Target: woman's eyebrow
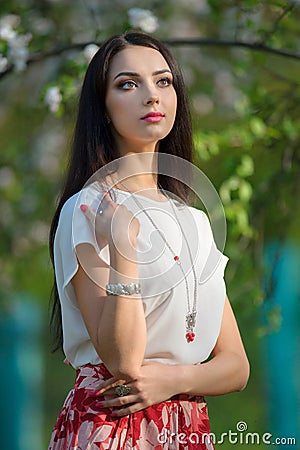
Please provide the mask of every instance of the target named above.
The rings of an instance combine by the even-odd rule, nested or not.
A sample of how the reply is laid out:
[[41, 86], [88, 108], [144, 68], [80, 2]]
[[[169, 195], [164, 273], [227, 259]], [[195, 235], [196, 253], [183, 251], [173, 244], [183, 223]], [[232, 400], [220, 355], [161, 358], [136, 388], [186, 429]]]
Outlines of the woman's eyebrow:
[[[135, 72], [125, 71], [117, 74], [114, 78], [114, 80], [121, 76], [127, 76], [140, 77], [140, 74], [139, 74]], [[163, 69], [156, 71], [151, 74], [153, 75], [157, 75], [165, 73], [170, 73], [171, 75], [171, 71], [168, 69]]]

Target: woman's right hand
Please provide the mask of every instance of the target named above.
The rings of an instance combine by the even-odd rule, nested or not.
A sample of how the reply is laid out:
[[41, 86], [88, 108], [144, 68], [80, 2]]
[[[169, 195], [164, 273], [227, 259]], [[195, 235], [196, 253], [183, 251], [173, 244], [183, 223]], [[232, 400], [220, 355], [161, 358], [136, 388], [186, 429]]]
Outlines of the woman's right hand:
[[135, 244], [140, 228], [140, 222], [126, 206], [115, 203], [111, 198], [107, 192], [105, 192], [102, 199], [99, 207], [97, 211], [87, 205], [83, 204], [80, 205], [81, 211], [84, 212], [88, 219], [93, 223], [95, 223], [95, 229], [96, 237], [101, 237], [106, 239], [109, 243], [113, 243], [115, 245], [125, 244], [129, 243], [131, 245]]

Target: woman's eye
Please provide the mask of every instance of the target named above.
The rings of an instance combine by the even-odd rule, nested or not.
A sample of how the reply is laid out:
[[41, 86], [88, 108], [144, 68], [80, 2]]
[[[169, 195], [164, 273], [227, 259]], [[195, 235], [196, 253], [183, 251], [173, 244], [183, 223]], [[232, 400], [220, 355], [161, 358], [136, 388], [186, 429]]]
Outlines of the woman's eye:
[[163, 86], [167, 86], [172, 84], [172, 80], [169, 78], [163, 78], [159, 80], [158, 83], [159, 85], [165, 87]]
[[131, 89], [137, 86], [137, 84], [135, 82], [131, 81], [126, 81], [119, 84], [119, 86], [120, 88], [125, 89]]

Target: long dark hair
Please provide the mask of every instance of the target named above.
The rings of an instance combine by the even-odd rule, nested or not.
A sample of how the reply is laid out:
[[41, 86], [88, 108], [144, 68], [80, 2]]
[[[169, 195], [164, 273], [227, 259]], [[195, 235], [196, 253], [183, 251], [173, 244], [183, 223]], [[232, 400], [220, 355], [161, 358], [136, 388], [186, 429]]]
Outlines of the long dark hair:
[[[177, 110], [174, 125], [169, 134], [160, 142], [158, 151], [180, 157], [191, 162], [193, 155], [191, 120], [187, 100], [186, 91], [181, 71], [175, 59], [166, 46], [154, 38], [143, 33], [131, 31], [121, 35], [117, 35], [106, 40], [91, 60], [84, 79], [79, 102], [78, 114], [67, 171], [65, 184], [58, 202], [51, 226], [49, 240], [50, 255], [54, 269], [54, 239], [58, 224], [60, 213], [64, 204], [69, 198], [82, 189], [91, 176], [98, 170], [119, 157], [110, 128], [107, 124], [105, 103], [107, 87], [107, 78], [110, 62], [114, 55], [129, 46], [135, 45], [153, 48], [161, 53], [168, 64], [173, 75], [173, 85], [177, 95]], [[52, 308], [50, 324], [55, 340], [55, 350], [62, 349], [63, 339], [60, 301], [55, 280], [51, 295], [52, 301]], [[164, 189], [176, 195], [188, 203], [189, 188], [174, 177], [168, 177], [160, 174], [158, 169], [158, 181]]]

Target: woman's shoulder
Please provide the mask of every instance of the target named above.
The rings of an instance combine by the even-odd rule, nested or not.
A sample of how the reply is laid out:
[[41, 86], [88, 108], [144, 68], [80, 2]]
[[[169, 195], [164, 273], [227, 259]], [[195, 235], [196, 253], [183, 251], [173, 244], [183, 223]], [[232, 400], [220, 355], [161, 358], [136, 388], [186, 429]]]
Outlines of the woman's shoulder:
[[61, 210], [60, 215], [60, 221], [73, 215], [77, 207], [79, 208], [80, 204], [84, 204], [93, 205], [97, 199], [100, 199], [99, 195], [100, 191], [95, 184], [91, 184], [86, 186], [79, 191], [74, 194], [66, 200]]
[[216, 229], [216, 223], [212, 222], [210, 218], [208, 213], [201, 209], [191, 206], [188, 207], [188, 208], [194, 219], [198, 232], [202, 239], [208, 243], [214, 240], [214, 231], [212, 230]]
[[68, 214], [73, 211], [76, 204], [81, 193], [81, 191], [78, 192], [74, 194], [65, 201], [61, 210], [60, 216], [62, 216]]
[[209, 220], [208, 216], [206, 212], [202, 210], [192, 206], [188, 206], [188, 208], [191, 214], [193, 214], [193, 216], [197, 224], [197, 225], [205, 227], [210, 223]]

